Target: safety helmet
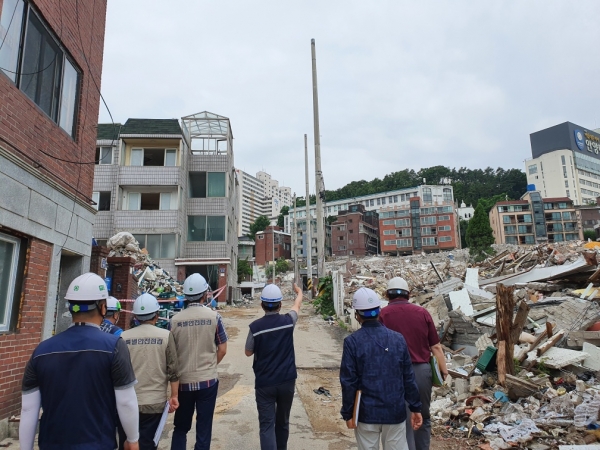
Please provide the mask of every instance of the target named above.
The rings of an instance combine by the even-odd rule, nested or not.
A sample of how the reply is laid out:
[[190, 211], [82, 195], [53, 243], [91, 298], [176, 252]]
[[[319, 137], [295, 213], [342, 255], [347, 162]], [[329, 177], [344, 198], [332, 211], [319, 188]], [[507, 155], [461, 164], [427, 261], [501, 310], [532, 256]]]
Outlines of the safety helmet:
[[118, 312], [122, 309], [119, 300], [112, 296], [107, 297], [107, 311], [114, 311]]
[[92, 273], [85, 273], [75, 278], [70, 284], [64, 299], [69, 301], [69, 309], [73, 312], [83, 312], [92, 310], [96, 308], [96, 302], [102, 300], [106, 300], [108, 296], [108, 291], [104, 280], [96, 274]]
[[261, 294], [260, 298], [263, 302], [270, 303], [277, 303], [282, 301], [282, 294], [280, 289], [277, 285], [273, 284], [268, 284], [263, 290]]
[[183, 287], [183, 291], [188, 300], [194, 300], [198, 299], [207, 291], [209, 287], [204, 277], [198, 273], [194, 273], [185, 279]]
[[408, 284], [403, 278], [399, 277], [393, 277], [389, 282], [387, 288], [387, 294], [395, 294], [401, 296], [408, 297], [410, 292]]
[[142, 320], [146, 320], [151, 319], [154, 315], [160, 308], [160, 306], [156, 298], [152, 295], [148, 293], [144, 293], [137, 298], [134, 303], [133, 308], [133, 312], [138, 318]]
[[[352, 301], [352, 306], [354, 310], [363, 315], [362, 311], [371, 310], [375, 310], [379, 308], [382, 302], [376, 292], [369, 288], [361, 287], [354, 293]], [[374, 311], [373, 317], [377, 315], [379, 311]]]

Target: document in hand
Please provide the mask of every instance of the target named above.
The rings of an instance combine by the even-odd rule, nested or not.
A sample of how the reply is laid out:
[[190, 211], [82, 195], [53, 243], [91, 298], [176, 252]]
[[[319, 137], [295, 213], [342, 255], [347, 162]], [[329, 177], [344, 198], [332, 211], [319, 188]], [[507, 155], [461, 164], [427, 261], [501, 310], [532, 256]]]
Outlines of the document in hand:
[[432, 382], [433, 386], [438, 387], [440, 387], [444, 385], [444, 380], [440, 371], [437, 359], [434, 355], [431, 355], [430, 359], [430, 363], [432, 372]]
[[168, 417], [169, 411], [169, 402], [167, 401], [161, 417], [161, 419], [156, 431], [153, 441], [155, 446], [158, 446], [159, 441], [161, 436]]
[[360, 408], [360, 402], [362, 394], [362, 390], [357, 390], [355, 397], [355, 401], [353, 411], [352, 422], [354, 426], [358, 425], [359, 412]]

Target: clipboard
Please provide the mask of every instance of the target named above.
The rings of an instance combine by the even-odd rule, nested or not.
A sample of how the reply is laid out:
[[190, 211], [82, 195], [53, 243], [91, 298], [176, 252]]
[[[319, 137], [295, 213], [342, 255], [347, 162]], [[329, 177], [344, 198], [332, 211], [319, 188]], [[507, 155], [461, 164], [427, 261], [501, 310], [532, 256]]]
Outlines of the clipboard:
[[430, 363], [432, 374], [432, 382], [433, 386], [438, 387], [440, 387], [444, 385], [444, 379], [440, 371], [437, 359], [434, 355], [431, 355], [430, 359]]
[[353, 408], [352, 423], [355, 428], [358, 424], [358, 422], [360, 407], [360, 403], [362, 394], [362, 390], [357, 390], [355, 397], [354, 407]]
[[169, 412], [169, 408], [170, 406], [168, 401], [167, 401], [163, 410], [163, 412], [153, 440], [155, 446], [158, 446], [158, 444], [165, 426], [168, 416]]

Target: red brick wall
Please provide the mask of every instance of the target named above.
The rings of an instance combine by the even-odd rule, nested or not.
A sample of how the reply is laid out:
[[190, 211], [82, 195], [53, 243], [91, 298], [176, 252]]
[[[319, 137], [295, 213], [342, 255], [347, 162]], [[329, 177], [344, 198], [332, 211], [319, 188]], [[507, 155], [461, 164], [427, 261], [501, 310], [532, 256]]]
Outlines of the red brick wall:
[[46, 242], [35, 239], [31, 239], [26, 259], [23, 295], [17, 331], [0, 335], [0, 420], [19, 413], [20, 408], [21, 384], [25, 366], [35, 348], [41, 340], [41, 333], [48, 288], [48, 276], [52, 255], [52, 246]]
[[[78, 165], [67, 164], [44, 154], [39, 149], [64, 160], [89, 162], [94, 160], [95, 154], [96, 130], [100, 97], [92, 76], [99, 88], [102, 66], [106, 10], [107, 0], [86, 1], [82, 0], [32, 0], [53, 33], [62, 43], [81, 71], [81, 90], [77, 121], [75, 141], [45, 114], [0, 70], [0, 144], [27, 162], [36, 166], [44, 174], [49, 176], [64, 187], [70, 190], [76, 189], [86, 197], [91, 198], [94, 168], [94, 164]], [[91, 70], [91, 74], [81, 51], [81, 43]], [[77, 25], [76, 9], [78, 9], [79, 27]]]
[[[131, 269], [135, 263], [135, 259], [131, 257], [111, 257], [107, 259], [108, 264], [114, 266], [111, 295], [118, 299], [136, 299], [138, 296], [138, 290], [137, 283], [131, 272]], [[129, 329], [129, 325], [132, 317], [131, 313], [126, 312], [122, 312], [119, 319], [118, 326], [125, 330]], [[131, 311], [133, 307], [133, 302], [124, 302], [121, 307], [127, 311]], [[120, 293], [116, 291], [118, 283], [121, 287]]]

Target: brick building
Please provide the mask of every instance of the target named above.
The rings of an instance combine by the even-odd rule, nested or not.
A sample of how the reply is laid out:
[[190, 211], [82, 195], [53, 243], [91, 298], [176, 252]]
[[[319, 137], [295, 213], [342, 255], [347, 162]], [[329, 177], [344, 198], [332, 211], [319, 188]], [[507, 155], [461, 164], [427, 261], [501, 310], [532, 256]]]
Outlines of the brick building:
[[580, 214], [576, 209], [573, 201], [567, 197], [553, 198], [542, 198], [539, 191], [529, 191], [518, 200], [497, 202], [489, 213], [490, 224], [496, 244], [505, 243], [521, 245], [531, 245], [546, 242], [559, 242], [583, 239]]
[[576, 208], [580, 215], [581, 225], [583, 231], [594, 231], [600, 224], [600, 197], [596, 197], [596, 204], [591, 204], [576, 206]]
[[[287, 259], [291, 259], [291, 235], [282, 231], [282, 228], [270, 226], [265, 229], [267, 230], [256, 233], [255, 240], [255, 261], [257, 265], [262, 266], [272, 261], [282, 258]], [[276, 238], [273, 244], [273, 236]]]
[[423, 201], [418, 197], [411, 197], [407, 205], [381, 208], [379, 215], [379, 232], [382, 254], [399, 255], [417, 254], [423, 252], [436, 252], [458, 248], [459, 244], [457, 218], [452, 201]]
[[66, 311], [65, 302], [60, 301], [73, 278], [88, 270], [90, 265], [92, 230], [95, 212], [92, 203], [93, 166], [99, 105], [99, 91], [105, 33], [106, 0], [91, 2], [76, 0], [67, 4], [58, 0], [2, 0], [0, 4], [0, 160], [0, 362], [0, 441], [7, 428], [8, 417], [19, 412], [23, 370], [35, 346], [41, 341], [64, 329], [68, 320], [61, 319]]
[[378, 214], [373, 211], [366, 211], [365, 206], [361, 204], [349, 205], [348, 210], [343, 210], [338, 212], [337, 220], [331, 226], [331, 232], [332, 252], [333, 256], [354, 256], [358, 257], [378, 253]]

